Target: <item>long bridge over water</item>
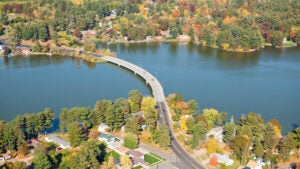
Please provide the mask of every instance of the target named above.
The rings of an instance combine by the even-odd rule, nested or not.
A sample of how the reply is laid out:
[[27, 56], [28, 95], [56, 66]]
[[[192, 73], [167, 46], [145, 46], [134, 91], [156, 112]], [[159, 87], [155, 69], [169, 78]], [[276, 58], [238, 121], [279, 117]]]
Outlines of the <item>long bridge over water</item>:
[[155, 99], [157, 103], [158, 109], [158, 113], [161, 115], [160, 122], [165, 122], [169, 129], [171, 137], [171, 148], [174, 153], [175, 153], [177, 160], [176, 165], [178, 168], [187, 169], [204, 169], [206, 168], [199, 163], [184, 150], [180, 144], [179, 144], [174, 135], [172, 126], [170, 122], [170, 112], [166, 102], [164, 92], [159, 80], [146, 70], [134, 64], [124, 60], [118, 58], [106, 56], [102, 56], [94, 53], [88, 53], [90, 54], [99, 57], [104, 60], [106, 61], [125, 68], [133, 72], [143, 78], [150, 87], [152, 91], [152, 94]]

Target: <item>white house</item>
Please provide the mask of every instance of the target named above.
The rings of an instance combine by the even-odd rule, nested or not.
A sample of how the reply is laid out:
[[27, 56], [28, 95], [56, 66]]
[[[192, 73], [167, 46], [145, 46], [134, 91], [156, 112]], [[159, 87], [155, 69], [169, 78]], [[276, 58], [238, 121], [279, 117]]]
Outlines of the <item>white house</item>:
[[222, 142], [223, 140], [223, 128], [221, 127], [218, 127], [214, 128], [207, 132], [206, 136], [208, 139], [211, 135], [212, 136], [216, 139], [218, 139], [219, 142]]
[[52, 142], [56, 144], [61, 148], [63, 149], [67, 149], [67, 148], [71, 149], [70, 143], [69, 143], [66, 141], [54, 135], [50, 135], [46, 137], [45, 136], [45, 140], [48, 142]]
[[210, 158], [215, 157], [218, 159], [218, 163], [221, 163], [227, 166], [229, 166], [233, 164], [234, 162], [232, 159], [231, 160], [227, 154], [223, 154], [223, 155], [216, 153], [214, 153], [210, 155]]

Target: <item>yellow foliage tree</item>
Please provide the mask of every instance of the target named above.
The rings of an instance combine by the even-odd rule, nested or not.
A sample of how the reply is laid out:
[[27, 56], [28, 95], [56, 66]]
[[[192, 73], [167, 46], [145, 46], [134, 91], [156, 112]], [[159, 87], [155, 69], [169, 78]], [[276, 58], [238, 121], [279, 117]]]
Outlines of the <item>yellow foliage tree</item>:
[[207, 121], [208, 129], [211, 129], [216, 121], [217, 120], [218, 112], [216, 109], [212, 109], [212, 108], [210, 109], [203, 109], [203, 114]]
[[121, 161], [120, 159], [122, 169], [131, 169], [132, 168], [132, 164], [131, 160], [128, 155], [125, 155], [121, 156]]
[[187, 131], [186, 119], [185, 116], [181, 116], [180, 121], [180, 129], [185, 132]]
[[141, 110], [144, 112], [146, 112], [150, 109], [148, 108], [152, 109], [155, 108], [156, 103], [154, 98], [149, 96], [148, 97], [144, 97], [142, 100], [141, 105]]
[[209, 138], [206, 143], [207, 154], [209, 155], [213, 153], [218, 153], [222, 152], [222, 148], [219, 146], [218, 141], [218, 140], [213, 138]]

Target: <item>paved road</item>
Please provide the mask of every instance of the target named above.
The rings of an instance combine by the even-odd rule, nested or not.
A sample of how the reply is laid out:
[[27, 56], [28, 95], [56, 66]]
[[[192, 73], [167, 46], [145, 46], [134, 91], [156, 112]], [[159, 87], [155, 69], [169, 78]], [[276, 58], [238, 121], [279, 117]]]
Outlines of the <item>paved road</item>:
[[176, 164], [178, 168], [187, 169], [205, 169], [205, 167], [203, 166], [192, 157], [183, 149], [174, 136], [172, 125], [170, 125], [170, 113], [169, 109], [165, 100], [165, 97], [163, 89], [159, 81], [150, 73], [144, 69], [138, 66], [124, 60], [112, 57], [105, 56], [101, 56], [97, 54], [92, 54], [95, 56], [101, 57], [102, 59], [114, 64], [121, 66], [132, 71], [136, 74], [140, 76], [145, 80], [147, 84], [149, 84], [152, 90], [152, 93], [157, 103], [159, 116], [160, 117], [159, 121], [162, 122], [160, 123], [165, 122], [169, 129], [171, 138], [171, 148], [174, 153], [175, 153], [176, 157]]

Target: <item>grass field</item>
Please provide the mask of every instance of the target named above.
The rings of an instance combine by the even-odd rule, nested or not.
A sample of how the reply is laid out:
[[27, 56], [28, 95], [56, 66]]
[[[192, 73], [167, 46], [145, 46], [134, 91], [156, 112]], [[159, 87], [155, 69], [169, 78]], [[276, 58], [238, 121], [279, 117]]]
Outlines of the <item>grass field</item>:
[[104, 158], [106, 162], [107, 160], [108, 162], [108, 158], [111, 154], [112, 155], [114, 159], [120, 158], [120, 156], [117, 152], [113, 151], [109, 151], [111, 152], [106, 153]]
[[144, 159], [148, 164], [149, 162], [149, 166], [151, 166], [162, 162], [166, 160], [165, 159], [155, 154], [151, 153], [147, 154], [144, 155]]

